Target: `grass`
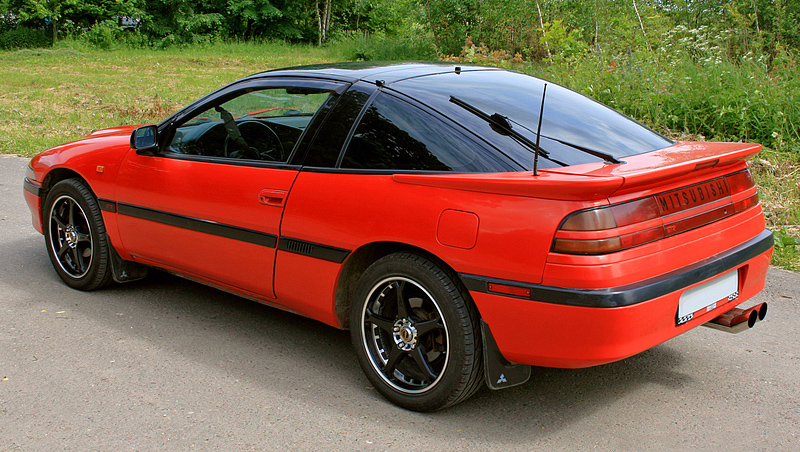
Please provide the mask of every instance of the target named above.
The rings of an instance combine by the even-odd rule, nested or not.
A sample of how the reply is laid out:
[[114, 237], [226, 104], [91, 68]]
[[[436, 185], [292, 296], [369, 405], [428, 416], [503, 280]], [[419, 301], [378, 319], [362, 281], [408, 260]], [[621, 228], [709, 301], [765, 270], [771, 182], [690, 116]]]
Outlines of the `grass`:
[[795, 271], [800, 271], [800, 155], [765, 149], [759, 156], [751, 161], [751, 166], [754, 177], [759, 186], [759, 196], [761, 205], [764, 209], [767, 225], [773, 230], [775, 237], [775, 250], [772, 261], [773, 265]]
[[[133, 49], [95, 50], [77, 42], [65, 42], [47, 50], [0, 51], [0, 152], [30, 156], [59, 144], [81, 138], [93, 130], [125, 124], [155, 123], [197, 98], [243, 76], [275, 68], [353, 59], [426, 59], [433, 55], [424, 42], [396, 40], [371, 41], [357, 36], [324, 48], [280, 43], [240, 43], [161, 50]], [[768, 225], [775, 231], [776, 248], [772, 264], [800, 272], [800, 104], [800, 77], [789, 71], [773, 74], [754, 64], [702, 66], [685, 61], [672, 62], [670, 67], [636, 59], [612, 64], [587, 58], [560, 64], [520, 66], [523, 70], [565, 85], [608, 104], [673, 137], [734, 141], [748, 139], [770, 146], [752, 161], [753, 172], [759, 187]]]
[[26, 50], [0, 53], [0, 152], [30, 156], [61, 143], [81, 138], [93, 130], [125, 124], [155, 123], [202, 95], [241, 77], [274, 68], [331, 61], [338, 59], [332, 51], [311, 46], [293, 46], [285, 44], [224, 44], [211, 47], [157, 51], [138, 49], [103, 51], [83, 48], [74, 42], [51, 49]]

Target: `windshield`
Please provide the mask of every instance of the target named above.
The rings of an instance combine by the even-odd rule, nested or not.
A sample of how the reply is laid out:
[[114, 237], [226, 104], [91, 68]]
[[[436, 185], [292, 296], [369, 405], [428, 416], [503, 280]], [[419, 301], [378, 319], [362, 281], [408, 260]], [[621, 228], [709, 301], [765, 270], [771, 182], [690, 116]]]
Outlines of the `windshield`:
[[[490, 115], [498, 113], [519, 126], [514, 128], [529, 139], [535, 142], [544, 81], [521, 73], [501, 71], [466, 71], [459, 74], [451, 73], [409, 79], [392, 84], [392, 88], [421, 100], [483, 138], [527, 169], [531, 169], [533, 160], [532, 150], [491, 129], [490, 124], [451, 101], [451, 96], [459, 99]], [[582, 152], [579, 147], [610, 155], [617, 159], [670, 146], [673, 142], [626, 116], [587, 97], [559, 85], [548, 83], [541, 130], [541, 148], [553, 158], [568, 165], [601, 161], [602, 158]], [[540, 160], [540, 167], [562, 166], [555, 163]]]

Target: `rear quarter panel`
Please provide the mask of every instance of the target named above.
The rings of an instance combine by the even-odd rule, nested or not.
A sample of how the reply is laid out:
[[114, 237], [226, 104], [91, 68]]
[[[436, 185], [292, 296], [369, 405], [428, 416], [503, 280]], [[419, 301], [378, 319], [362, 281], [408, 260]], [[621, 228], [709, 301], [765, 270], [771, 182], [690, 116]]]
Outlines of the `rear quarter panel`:
[[[555, 229], [567, 213], [586, 206], [585, 202], [542, 199], [422, 186], [395, 182], [390, 174], [355, 174], [302, 171], [296, 180], [287, 203], [280, 235], [353, 251], [367, 244], [378, 242], [396, 242], [420, 248], [442, 259], [457, 272], [492, 275], [499, 278], [540, 283], [546, 259]], [[341, 267], [307, 257], [290, 256], [279, 252], [276, 264], [276, 295], [295, 299], [307, 309], [333, 310], [336, 276]], [[441, 244], [437, 233], [441, 216], [445, 209], [471, 213], [478, 217], [477, 237], [470, 249]], [[306, 272], [313, 268], [314, 284], [302, 283], [298, 277], [298, 271]], [[315, 307], [308, 306], [309, 301], [323, 304]]]

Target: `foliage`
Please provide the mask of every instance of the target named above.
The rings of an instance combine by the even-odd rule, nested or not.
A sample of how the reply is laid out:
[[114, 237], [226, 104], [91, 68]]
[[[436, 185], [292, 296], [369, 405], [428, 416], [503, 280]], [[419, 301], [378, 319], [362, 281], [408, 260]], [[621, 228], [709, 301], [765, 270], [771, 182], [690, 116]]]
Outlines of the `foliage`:
[[88, 31], [81, 35], [81, 38], [88, 43], [93, 46], [100, 49], [110, 49], [113, 44], [118, 40], [122, 30], [119, 26], [116, 21], [110, 20], [107, 20], [97, 23]]
[[384, 34], [376, 34], [370, 35], [362, 33], [342, 34], [334, 40], [331, 48], [340, 55], [340, 59], [360, 61], [398, 61], [421, 60], [435, 60], [437, 57], [432, 40], [425, 36], [416, 35], [398, 36], [388, 36]]
[[563, 20], [556, 19], [552, 22], [545, 22], [543, 28], [539, 29], [543, 35], [541, 40], [548, 50], [548, 57], [543, 61], [554, 62], [559, 62], [567, 60], [571, 60], [584, 54], [588, 51], [588, 44], [581, 39], [581, 30], [577, 29], [573, 29], [569, 30], [563, 26]]
[[523, 61], [522, 55], [519, 53], [512, 55], [507, 50], [492, 50], [487, 46], [483, 44], [476, 46], [469, 36], [466, 40], [459, 56], [450, 55], [443, 58], [444, 61], [459, 62], [474, 64], [491, 65], [509, 68], [510, 67], [518, 67]]
[[18, 28], [0, 32], [0, 49], [6, 50], [28, 48], [35, 48], [48, 47], [52, 45], [52, 41], [48, 35], [43, 31], [39, 29], [32, 29], [25, 27], [18, 27]]

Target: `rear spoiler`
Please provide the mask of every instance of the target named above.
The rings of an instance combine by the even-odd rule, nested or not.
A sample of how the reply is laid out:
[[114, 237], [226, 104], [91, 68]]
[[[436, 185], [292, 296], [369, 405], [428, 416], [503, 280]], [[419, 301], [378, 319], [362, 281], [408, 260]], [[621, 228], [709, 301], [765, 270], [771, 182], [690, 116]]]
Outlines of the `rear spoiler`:
[[717, 173], [721, 167], [731, 167], [731, 172], [744, 168], [746, 159], [761, 150], [761, 144], [744, 143], [689, 142], [679, 142], [673, 146], [647, 153], [626, 157], [622, 164], [610, 164], [606, 162], [599, 162], [552, 169], [540, 170], [538, 177], [529, 172], [460, 174], [416, 174], [402, 173], [393, 175], [394, 181], [401, 183], [479, 192], [559, 200], [582, 200], [606, 198], [612, 195], [659, 185], [665, 181], [679, 179], [691, 173]]
[[[690, 174], [699, 176], [705, 173], [733, 172], [745, 167], [747, 158], [759, 152], [762, 148], [761, 144], [746, 143], [701, 142], [679, 142], [674, 145], [663, 149], [624, 158], [625, 163], [620, 165], [612, 165], [601, 163], [586, 164], [548, 170], [553, 173], [599, 177], [621, 177], [624, 181], [615, 193], [622, 194], [629, 191], [645, 189], [652, 186], [662, 185], [666, 182], [682, 178]], [[730, 171], [720, 170], [730, 166]]]

